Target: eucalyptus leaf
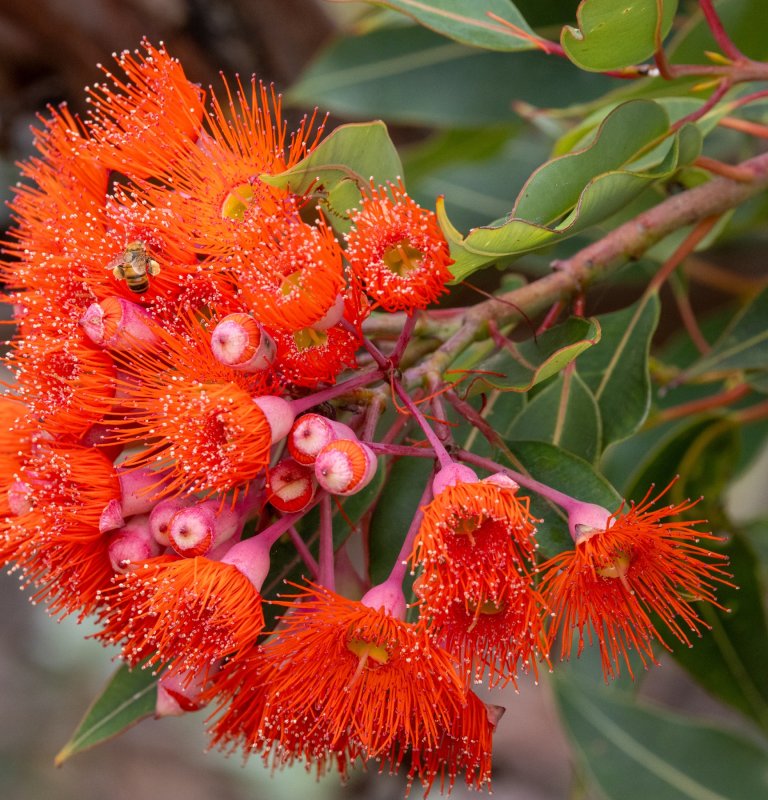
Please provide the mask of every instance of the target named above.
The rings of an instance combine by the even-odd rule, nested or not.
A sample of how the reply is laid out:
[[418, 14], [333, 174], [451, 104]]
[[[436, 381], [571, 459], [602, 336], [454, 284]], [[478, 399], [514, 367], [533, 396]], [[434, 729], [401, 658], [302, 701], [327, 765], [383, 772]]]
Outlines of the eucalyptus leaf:
[[[361, 191], [367, 188], [372, 180], [378, 184], [394, 181], [403, 174], [399, 156], [382, 121], [368, 123], [352, 123], [338, 127], [313, 150], [309, 155], [287, 170], [278, 174], [260, 176], [261, 180], [273, 186], [287, 189], [298, 194], [303, 194], [314, 188], [321, 188], [326, 192], [346, 186], [352, 181]], [[346, 193], [347, 202], [353, 196]]]
[[[578, 28], [566, 26], [561, 34], [561, 43], [566, 54], [581, 69], [598, 71], [615, 70], [639, 64], [654, 54], [657, 47], [656, 32], [659, 21], [658, 0], [628, 0], [618, 3], [613, 0], [583, 0], [577, 11]], [[670, 31], [677, 7], [677, 0], [664, 0], [662, 6], [662, 16], [659, 33], [662, 38]]]
[[599, 319], [603, 335], [599, 344], [585, 353], [579, 362], [579, 372], [593, 393], [600, 409], [603, 423], [603, 441], [605, 445], [630, 435], [642, 424], [650, 408], [651, 390], [648, 368], [648, 357], [651, 340], [658, 323], [660, 305], [656, 293], [645, 294], [634, 304], [620, 311], [602, 315]]
[[741, 736], [635, 701], [629, 693], [594, 682], [579, 680], [563, 669], [555, 673], [556, 697], [562, 720], [578, 761], [607, 800], [751, 800], [768, 795], [768, 750]]
[[[537, 36], [510, 0], [415, 0], [375, 0], [375, 4], [399, 11], [425, 26], [456, 41], [472, 46], [504, 51], [528, 50], [536, 46], [532, 41]], [[489, 12], [505, 21], [506, 25], [490, 17]], [[350, 2], [350, 0], [334, 0], [334, 2]]]
[[747, 305], [743, 307], [709, 352], [684, 372], [684, 379], [692, 379], [708, 373], [721, 373], [729, 371], [754, 369], [759, 370], [768, 369], [768, 306], [768, 287], [761, 292]]
[[718, 585], [717, 598], [723, 609], [719, 609], [709, 604], [700, 604], [698, 610], [703, 620], [710, 629], [694, 642], [694, 648], [676, 646], [673, 651], [674, 658], [708, 691], [722, 701], [734, 707], [757, 724], [768, 734], [768, 626], [763, 606], [764, 588], [761, 580], [759, 563], [746, 538], [736, 532], [730, 538], [726, 546], [717, 549], [729, 557], [728, 569], [734, 576], [733, 582], [739, 586]]
[[576, 371], [570, 372], [566, 371], [551, 382], [530, 401], [507, 429], [505, 438], [550, 442], [592, 463], [601, 450], [602, 426], [598, 405], [592, 393]]
[[[701, 135], [695, 125], [687, 124], [670, 137], [668, 113], [658, 104], [647, 100], [633, 100], [618, 106], [604, 120], [591, 143], [580, 151], [559, 157], [545, 164], [534, 173], [521, 191], [509, 218], [499, 225], [475, 228], [463, 237], [448, 218], [443, 204], [438, 202], [437, 211], [441, 226], [449, 242], [455, 263], [451, 268], [455, 281], [462, 280], [478, 269], [495, 261], [506, 261], [525, 252], [543, 247], [571, 236], [611, 216], [636, 197], [654, 181], [668, 178], [681, 166], [696, 158], [701, 148]], [[655, 166], [648, 161], [651, 152], [655, 153]]]
[[564, 59], [554, 58], [538, 51], [520, 52], [511, 57], [508, 53], [477, 50], [449, 40], [417, 25], [379, 29], [357, 36], [339, 38], [322, 50], [285, 96], [288, 103], [304, 108], [316, 105], [345, 117], [359, 119], [384, 118], [391, 122], [445, 127], [484, 128], [488, 125], [520, 121], [513, 104], [520, 103], [545, 107], [562, 107], [597, 98], [620, 82], [615, 79], [577, 70]]
[[[599, 504], [614, 512], [621, 503], [621, 497], [611, 485], [586, 461], [551, 444], [531, 441], [508, 441], [508, 459], [512, 468], [529, 474], [536, 480], [582, 501]], [[536, 493], [520, 490], [531, 496], [531, 512], [542, 521], [537, 524], [537, 540], [543, 557], [551, 557], [574, 547], [567, 526], [567, 517], [562, 510]]]
[[156, 703], [158, 676], [151, 671], [138, 668], [130, 669], [127, 665], [123, 665], [115, 672], [102, 692], [93, 702], [69, 740], [56, 756], [55, 762], [58, 767], [73, 756], [117, 736], [126, 730], [154, 713]]
[[[539, 383], [553, 376], [586, 350], [599, 342], [602, 333], [596, 319], [573, 318], [546, 331], [538, 337], [521, 342], [507, 341], [501, 349], [488, 342], [483, 349], [468, 350], [448, 367], [445, 374], [446, 379], [457, 381], [469, 377], [468, 391], [476, 392], [498, 389], [505, 391], [526, 392]], [[487, 358], [481, 358], [489, 349], [496, 349], [495, 354]]]

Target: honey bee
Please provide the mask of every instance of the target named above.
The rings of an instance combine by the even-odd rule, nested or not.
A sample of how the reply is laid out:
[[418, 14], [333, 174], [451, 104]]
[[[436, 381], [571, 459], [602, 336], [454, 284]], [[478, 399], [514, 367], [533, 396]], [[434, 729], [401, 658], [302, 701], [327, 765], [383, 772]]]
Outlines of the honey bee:
[[111, 262], [108, 268], [112, 270], [114, 277], [118, 280], [125, 280], [130, 290], [137, 294], [144, 294], [149, 288], [149, 276], [156, 276], [160, 271], [160, 264], [152, 258], [147, 247], [142, 241], [136, 240], [127, 244], [122, 254]]

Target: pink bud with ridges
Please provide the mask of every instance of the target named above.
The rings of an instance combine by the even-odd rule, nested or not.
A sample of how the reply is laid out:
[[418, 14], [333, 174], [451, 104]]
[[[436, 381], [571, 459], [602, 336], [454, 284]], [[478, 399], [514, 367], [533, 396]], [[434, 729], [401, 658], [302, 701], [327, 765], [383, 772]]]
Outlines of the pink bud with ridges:
[[227, 315], [216, 325], [211, 338], [211, 349], [217, 361], [234, 369], [246, 372], [253, 372], [267, 369], [275, 359], [276, 347], [274, 341], [259, 323], [247, 313], [238, 312]]
[[376, 456], [368, 446], [355, 439], [338, 439], [326, 445], [319, 453], [314, 465], [316, 478], [321, 487], [330, 493], [344, 496], [353, 494], [363, 489], [374, 477], [377, 466]]
[[132, 518], [122, 527], [110, 535], [108, 546], [108, 554], [112, 568], [118, 573], [124, 574], [130, 570], [132, 566], [160, 554], [161, 548], [151, 535], [148, 515], [141, 515]]
[[153, 321], [150, 315], [137, 304], [119, 297], [108, 297], [98, 303], [91, 304], [86, 310], [79, 322], [88, 338], [99, 346], [114, 350], [127, 350], [157, 344], [159, 339], [152, 327]]
[[152, 510], [149, 515], [149, 526], [154, 539], [162, 546], [167, 547], [171, 545], [169, 533], [169, 529], [172, 518], [179, 511], [193, 504], [194, 499], [189, 497], [177, 497], [165, 499], [159, 502]]
[[355, 433], [346, 425], [315, 413], [306, 413], [295, 421], [288, 436], [287, 444], [290, 454], [299, 464], [308, 465], [314, 464], [316, 457], [325, 445], [337, 439], [356, 439]]

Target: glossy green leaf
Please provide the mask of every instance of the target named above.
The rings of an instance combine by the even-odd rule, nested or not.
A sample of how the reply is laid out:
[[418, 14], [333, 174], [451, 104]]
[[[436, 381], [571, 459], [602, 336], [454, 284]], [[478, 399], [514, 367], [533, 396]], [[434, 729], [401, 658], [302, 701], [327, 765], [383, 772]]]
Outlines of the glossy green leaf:
[[643, 296], [637, 303], [620, 311], [599, 316], [603, 336], [599, 345], [587, 352], [579, 362], [579, 372], [593, 393], [599, 406], [603, 422], [603, 446], [630, 435], [642, 424], [650, 408], [651, 390], [648, 368], [648, 357], [651, 340], [658, 323], [660, 305], [656, 293]]
[[600, 75], [576, 70], [567, 61], [534, 51], [513, 54], [478, 50], [450, 41], [421, 26], [378, 29], [362, 35], [337, 39], [321, 52], [286, 95], [287, 102], [302, 107], [317, 105], [344, 117], [360, 119], [384, 118], [391, 122], [447, 127], [480, 128], [493, 124], [515, 122], [520, 119], [512, 106], [514, 101], [547, 107], [561, 107], [597, 98], [620, 82]]
[[[535, 46], [529, 38], [536, 35], [511, 0], [414, 0], [374, 0], [375, 4], [387, 7], [407, 15], [422, 25], [459, 42], [472, 46], [504, 51], [528, 50]], [[509, 24], [507, 26], [489, 17], [489, 12], [502, 19]], [[337, 2], [348, 2], [351, 0], [333, 0]], [[515, 29], [519, 32], [516, 36]]]
[[372, 517], [369, 532], [369, 546], [371, 579], [374, 584], [385, 580], [392, 570], [425, 488], [433, 471], [433, 463], [431, 459], [413, 458], [399, 458], [393, 465]]
[[695, 159], [700, 152], [701, 134], [694, 125], [685, 125], [671, 137], [666, 137], [669, 127], [669, 119], [665, 110], [657, 103], [647, 100], [634, 100], [620, 105], [605, 118], [591, 143], [580, 151], [556, 158], [540, 167], [524, 186], [508, 219], [500, 225], [476, 228], [464, 238], [448, 218], [442, 203], [437, 208], [441, 226], [451, 245], [451, 253], [456, 262], [451, 268], [457, 282], [488, 263], [507, 260], [522, 253], [549, 245], [579, 232], [619, 211], [654, 181], [669, 177], [679, 166]]
[[750, 369], [766, 370], [768, 366], [768, 289], [764, 289], [750, 304], [744, 306], [729, 326], [707, 354], [685, 372], [685, 377], [689, 379], [708, 373], [721, 373], [733, 370]]
[[759, 564], [746, 539], [739, 534], [733, 534], [725, 547], [717, 549], [729, 557], [728, 569], [733, 576], [734, 587], [722, 585], [717, 588], [717, 600], [727, 610], [720, 610], [708, 604], [699, 604], [698, 610], [703, 620], [711, 629], [694, 641], [694, 647], [674, 646], [674, 658], [703, 686], [713, 695], [737, 709], [757, 723], [764, 731], [768, 731], [768, 626], [763, 605], [764, 587], [761, 581]]
[[449, 366], [445, 374], [446, 379], [457, 381], [468, 378], [471, 392], [485, 391], [496, 389], [507, 391], [524, 392], [557, 373], [586, 350], [600, 341], [600, 327], [595, 319], [586, 319], [574, 317], [537, 337], [519, 343], [508, 341], [500, 350], [491, 341], [484, 344], [484, 351], [495, 350], [495, 354], [487, 358], [477, 357], [477, 353], [484, 354], [482, 349], [467, 351]]
[[[565, 493], [584, 501], [599, 504], [613, 511], [620, 505], [621, 498], [614, 488], [586, 461], [551, 444], [529, 441], [508, 441], [508, 445], [512, 458], [510, 465], [519, 471], [526, 472], [535, 479]], [[567, 526], [567, 517], [557, 506], [532, 492], [524, 491], [531, 496], [531, 508], [533, 515], [543, 520], [537, 525], [537, 540], [543, 557], [551, 557], [565, 550], [572, 549], [573, 545]]]
[[382, 121], [368, 123], [353, 123], [339, 126], [306, 157], [289, 169], [277, 175], [260, 175], [261, 180], [273, 186], [289, 189], [298, 194], [303, 194], [315, 187], [321, 187], [326, 193], [351, 182], [359, 188], [369, 187], [371, 177], [378, 185], [394, 180], [403, 174], [399, 156]]
[[91, 748], [118, 735], [143, 719], [152, 715], [155, 710], [158, 676], [140, 668], [130, 669], [124, 664], [115, 672], [102, 692], [88, 710], [70, 739], [56, 756], [55, 763], [59, 766], [76, 754]]
[[[653, 55], [657, 47], [655, 36], [658, 20], [658, 0], [627, 0], [618, 4], [615, 0], [583, 0], [577, 11], [577, 28], [566, 26], [561, 33], [561, 43], [568, 57], [580, 68], [595, 71], [616, 70], [638, 64]], [[660, 32], [662, 39], [670, 30], [677, 6], [677, 0], [664, 0]]]
[[629, 693], [594, 681], [580, 680], [564, 669], [555, 672], [556, 697], [562, 720], [578, 761], [604, 797], [610, 800], [751, 800], [768, 795], [768, 751], [747, 738], [633, 700]]
[[515, 419], [505, 434], [505, 438], [549, 442], [589, 461], [594, 461], [600, 452], [602, 437], [602, 425], [598, 405], [592, 393], [577, 372], [565, 371], [536, 395]]

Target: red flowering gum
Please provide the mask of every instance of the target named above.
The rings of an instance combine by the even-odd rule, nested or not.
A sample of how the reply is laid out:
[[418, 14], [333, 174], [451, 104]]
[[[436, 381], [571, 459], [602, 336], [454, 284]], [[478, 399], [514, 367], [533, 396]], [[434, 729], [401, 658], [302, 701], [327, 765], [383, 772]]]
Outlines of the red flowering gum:
[[544, 603], [533, 585], [533, 522], [528, 509], [528, 498], [518, 498], [515, 484], [503, 485], [487, 481], [460, 481], [444, 488], [424, 510], [424, 517], [414, 545], [412, 561], [423, 568], [414, 588], [421, 601], [420, 608], [436, 640], [441, 641], [462, 663], [468, 675], [479, 681], [487, 668], [491, 685], [501, 681], [515, 680], [518, 663], [536, 670], [536, 656], [547, 652], [542, 620]]
[[124, 575], [120, 583], [103, 592], [102, 599], [106, 607], [100, 618], [104, 628], [96, 637], [109, 644], [122, 644], [122, 657], [132, 665], [149, 656], [148, 665], [167, 664], [174, 672], [183, 671], [191, 675], [209, 670], [217, 661], [227, 656], [234, 658], [247, 654], [264, 627], [260, 590], [238, 566], [200, 556], [189, 558], [160, 556], [146, 561]]
[[704, 521], [676, 521], [669, 519], [688, 510], [696, 503], [688, 502], [652, 509], [658, 498], [649, 499], [650, 492], [641, 502], [607, 516], [604, 529], [578, 524], [578, 508], [570, 514], [577, 536], [574, 550], [562, 553], [540, 566], [544, 577], [540, 586], [553, 612], [551, 635], [561, 634], [561, 657], [568, 658], [571, 652], [574, 633], [578, 635], [578, 654], [583, 650], [585, 639], [591, 644], [596, 638], [601, 654], [603, 671], [606, 679], [618, 675], [623, 661], [631, 675], [628, 650], [636, 649], [643, 663], [654, 660], [652, 645], [654, 639], [669, 649], [656, 627], [656, 618], [682, 643], [690, 644], [689, 635], [706, 626], [692, 603], [702, 601], [715, 604], [715, 585], [727, 582], [728, 574], [722, 569], [726, 558], [699, 545], [699, 540], [718, 541], [717, 537], [694, 530], [694, 526]]
[[403, 185], [373, 188], [370, 197], [364, 198], [360, 209], [351, 216], [353, 227], [347, 236], [347, 258], [354, 274], [361, 280], [368, 295], [387, 311], [423, 309], [448, 290], [444, 286], [453, 277], [448, 267], [453, 263], [447, 243], [432, 212], [419, 206], [407, 195]]
[[[246, 748], [281, 750], [305, 757], [303, 741], [308, 736], [318, 754], [359, 752], [364, 758], [382, 760], [395, 772], [410, 752], [411, 758], [410, 779], [417, 778], [428, 788], [445, 766], [439, 758], [449, 752], [455, 765], [482, 764], [482, 779], [474, 767], [468, 779], [475, 783], [488, 781], [490, 722], [472, 714], [464, 714], [468, 699], [447, 652], [432, 644], [424, 629], [314, 585], [293, 599], [281, 603], [291, 611], [265, 646], [261, 677], [266, 695], [257, 700], [262, 714], [232, 715], [235, 699], [228, 718], [234, 722], [250, 719], [249, 729], [238, 726], [237, 736], [244, 736]], [[221, 720], [216, 735], [226, 737]], [[457, 736], [457, 725], [468, 727]]]
[[145, 40], [142, 44], [145, 53], [124, 51], [117, 58], [117, 64], [125, 73], [124, 79], [104, 69], [108, 81], [90, 89], [91, 117], [87, 125], [93, 138], [92, 152], [104, 166], [130, 176], [163, 178], [169, 175], [180, 150], [192, 148], [202, 127], [203, 107], [203, 91], [188, 80], [178, 60], [171, 57], [162, 46], [159, 50]]

